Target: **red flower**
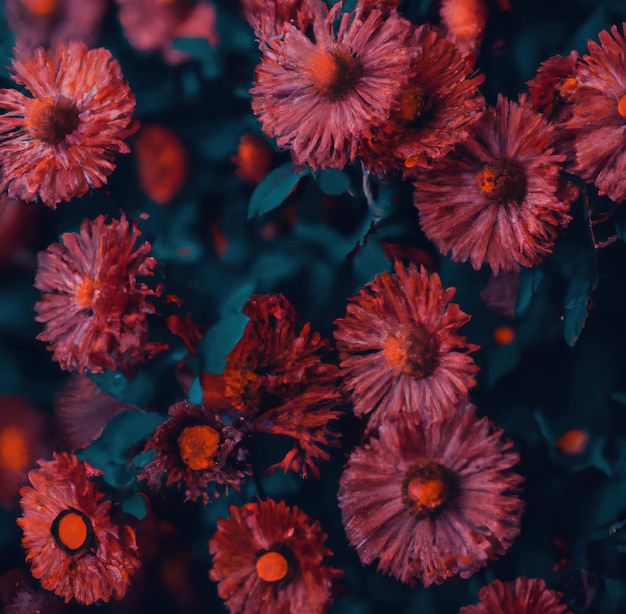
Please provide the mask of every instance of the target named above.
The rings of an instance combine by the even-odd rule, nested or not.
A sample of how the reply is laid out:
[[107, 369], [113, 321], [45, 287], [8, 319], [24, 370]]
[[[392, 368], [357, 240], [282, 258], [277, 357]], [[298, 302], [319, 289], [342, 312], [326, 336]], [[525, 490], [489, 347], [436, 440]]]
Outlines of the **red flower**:
[[309, 471], [319, 478], [316, 461], [330, 458], [324, 447], [338, 445], [338, 434], [328, 430], [328, 423], [342, 415], [336, 408], [342, 401], [339, 383], [339, 372], [336, 366], [326, 361], [331, 351], [330, 343], [312, 330], [310, 324], [298, 325], [299, 315], [283, 295], [252, 295], [242, 312], [250, 317], [241, 339], [228, 355], [224, 374], [225, 392], [235, 408], [243, 413], [250, 420], [252, 431], [286, 436], [294, 440], [294, 446], [281, 462], [270, 469], [282, 467], [285, 472], [289, 470], [300, 472], [306, 477]]
[[480, 602], [476, 605], [466, 606], [460, 609], [459, 614], [568, 614], [567, 606], [561, 602], [563, 595], [556, 591], [548, 589], [543, 579], [530, 579], [521, 577], [512, 582], [503, 582], [496, 579], [488, 585], [481, 588], [478, 594]]
[[156, 449], [157, 453], [155, 457], [145, 468], [145, 476], [152, 488], [159, 488], [165, 478], [166, 487], [175, 484], [185, 493], [186, 500], [194, 501], [201, 498], [206, 505], [209, 501], [208, 487], [216, 484], [230, 486], [238, 490], [243, 479], [248, 472], [244, 464], [246, 453], [240, 446], [243, 434], [234, 427], [224, 425], [219, 417], [208, 408], [193, 405], [185, 401], [171, 406], [168, 413], [170, 418], [157, 427], [154, 434], [146, 443], [146, 449]]
[[101, 22], [107, 8], [107, 0], [91, 0], [87, 3], [83, 0], [5, 0], [5, 11], [6, 19], [10, 28], [14, 32], [17, 43], [31, 49], [39, 46], [50, 47], [73, 40], [83, 42], [90, 46], [94, 44], [98, 37]]
[[33, 94], [32, 98], [14, 89], [0, 89], [0, 108], [6, 111], [0, 118], [0, 164], [3, 170], [0, 182], [0, 191], [7, 190], [11, 197], [32, 201], [38, 197], [53, 210], [60, 201], [68, 201], [106, 184], [108, 175], [115, 169], [114, 158], [119, 153], [128, 153], [129, 148], [123, 141], [137, 129], [132, 121], [135, 99], [123, 77], [120, 66], [107, 49], [101, 48], [90, 50], [83, 43], [72, 42], [51, 50], [37, 49], [29, 56], [24, 49], [16, 49], [12, 79]]
[[37, 321], [47, 324], [37, 339], [51, 343], [47, 348], [54, 352], [53, 357], [64, 370], [100, 373], [107, 369], [131, 374], [139, 363], [146, 361], [167, 347], [162, 344], [148, 342], [148, 314], [154, 313], [155, 307], [145, 299], [160, 293], [137, 281], [136, 276], [152, 276], [157, 261], [148, 255], [151, 247], [149, 242], [136, 246], [138, 232], [122, 214], [121, 219], [105, 224], [106, 216], [100, 216], [92, 221], [85, 220], [79, 233], [63, 233], [60, 243], [55, 243], [39, 254], [35, 287], [42, 292], [42, 300], [36, 303]]
[[185, 0], [116, 0], [119, 7], [119, 18], [127, 38], [133, 47], [141, 51], [151, 52], [160, 51], [168, 64], [176, 65], [191, 59], [190, 55], [173, 48], [174, 39], [188, 37], [205, 39], [212, 46], [219, 44], [219, 36], [216, 29], [216, 14], [214, 6], [209, 1]]
[[409, 23], [394, 12], [386, 16], [375, 10], [363, 14], [359, 6], [355, 11], [342, 13], [342, 3], [337, 3], [329, 12], [321, 0], [310, 0], [314, 16], [312, 26], [313, 40], [291, 23], [284, 24], [283, 36], [265, 39], [262, 44], [263, 58], [256, 71], [255, 84], [252, 90], [252, 108], [262, 125], [265, 133], [276, 139], [279, 147], [290, 150], [297, 166], [307, 165], [314, 168], [342, 167], [357, 156], [360, 140], [371, 136], [373, 130], [387, 121], [391, 107], [407, 80], [410, 60], [406, 41], [410, 31]]
[[488, 110], [475, 126], [472, 135], [444, 160], [429, 171], [418, 176], [415, 183], [414, 200], [420, 214], [420, 224], [426, 235], [444, 255], [450, 253], [455, 261], [468, 261], [478, 270], [486, 261], [494, 273], [519, 270], [520, 266], [530, 267], [539, 263], [548, 254], [552, 252], [557, 235], [569, 222], [570, 199], [561, 197], [560, 169], [565, 157], [553, 153], [554, 128], [547, 123], [544, 117], [530, 108], [524, 95], [517, 104], [499, 96], [497, 106]]
[[626, 27], [624, 22], [621, 34], [616, 26], [612, 27], [610, 33], [605, 30], [599, 34], [600, 45], [592, 40], [588, 44], [589, 52], [578, 61], [575, 72], [575, 82], [565, 95], [566, 101], [574, 107], [569, 118], [565, 123], [565, 128], [576, 132], [575, 148], [576, 156], [574, 171], [587, 181], [595, 183], [601, 194], [606, 194], [614, 201], [620, 203], [626, 200], [626, 144], [623, 139], [626, 128], [626, 40], [623, 33]]
[[305, 31], [312, 21], [314, 12], [313, 3], [308, 0], [274, 0], [270, 2], [266, 0], [241, 0], [241, 5], [244, 18], [254, 29], [256, 37], [262, 42], [270, 38], [282, 35], [285, 23], [296, 23], [300, 31]]
[[332, 588], [333, 580], [341, 576], [341, 571], [323, 564], [324, 558], [333, 554], [324, 544], [326, 537], [318, 521], [311, 519], [296, 507], [287, 507], [284, 502], [275, 503], [272, 499], [247, 504], [242, 507], [229, 506], [230, 519], [218, 519], [218, 529], [209, 543], [210, 552], [214, 555], [210, 578], [219, 583], [218, 592], [231, 614], [290, 614], [296, 612], [319, 614], [326, 613], [333, 600]]
[[457, 576], [468, 578], [492, 559], [504, 554], [519, 533], [523, 501], [516, 495], [523, 479], [511, 470], [520, 456], [511, 450], [512, 442], [501, 440], [502, 430], [495, 428], [486, 418], [476, 419], [473, 406], [467, 404], [451, 417], [440, 421], [420, 421], [409, 415], [400, 415], [397, 420], [384, 422], [379, 428], [379, 435], [352, 453], [340, 481], [339, 500], [344, 524], [350, 544], [356, 548], [362, 563], [369, 564], [379, 558], [378, 569], [412, 586], [419, 580], [426, 586]]
[[477, 87], [484, 79], [483, 75], [476, 76], [471, 62], [459, 52], [453, 44], [438, 34], [427, 25], [416, 28], [411, 39], [411, 66], [408, 83], [402, 89], [401, 93], [392, 110], [391, 118], [379, 130], [375, 131], [361, 154], [367, 167], [381, 176], [394, 170], [406, 176], [413, 176], [418, 170], [443, 157], [457, 145], [468, 137], [468, 130], [480, 117], [484, 109], [485, 102]]
[[455, 46], [465, 55], [470, 55], [475, 59], [479, 54], [488, 19], [489, 7], [486, 0], [441, 0], [440, 15], [448, 37]]
[[369, 427], [374, 428], [393, 416], [406, 412], [417, 414], [428, 420], [439, 419], [455, 412], [455, 402], [467, 396], [468, 389], [476, 384], [473, 374], [479, 370], [469, 354], [480, 347], [469, 343], [457, 331], [471, 318], [454, 303], [449, 303], [455, 292], [455, 288], [443, 289], [437, 273], [430, 274], [412, 264], [407, 269], [396, 260], [394, 275], [386, 272], [364, 286], [356, 296], [350, 299], [345, 318], [336, 320], [337, 329], [334, 334], [340, 355], [342, 373], [346, 386], [351, 390], [355, 413], [360, 416], [370, 415]]
[[38, 460], [40, 467], [29, 472], [28, 477], [32, 485], [21, 488], [23, 516], [16, 521], [24, 532], [22, 542], [33, 576], [40, 580], [44, 589], [50, 590], [68, 602], [73, 599], [84, 606], [100, 601], [108, 602], [113, 597], [120, 600], [126, 593], [131, 575], [140, 567], [133, 529], [126, 525], [113, 524], [111, 517], [111, 501], [103, 501], [104, 493], [99, 492], [96, 484], [88, 479], [90, 467], [72, 455], [55, 453], [53, 461]]

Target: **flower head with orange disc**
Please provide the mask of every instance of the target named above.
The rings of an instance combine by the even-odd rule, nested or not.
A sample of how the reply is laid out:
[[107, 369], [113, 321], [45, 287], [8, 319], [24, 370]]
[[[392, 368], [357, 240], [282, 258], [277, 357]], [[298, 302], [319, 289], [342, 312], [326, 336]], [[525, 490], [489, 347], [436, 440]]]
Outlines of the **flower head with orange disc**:
[[31, 563], [32, 574], [41, 581], [42, 587], [53, 592], [68, 602], [73, 599], [83, 605], [123, 598], [129, 586], [130, 578], [140, 566], [134, 532], [128, 525], [114, 523], [111, 517], [111, 501], [103, 501], [104, 495], [90, 478], [91, 467], [73, 455], [54, 453], [52, 461], [38, 461], [40, 467], [29, 472], [28, 476], [31, 486], [25, 486], [20, 490], [23, 515], [17, 521], [23, 532], [22, 544], [26, 552], [26, 560]]
[[243, 479], [249, 472], [245, 464], [246, 452], [240, 445], [244, 434], [235, 427], [224, 425], [218, 415], [209, 408], [193, 405], [185, 401], [171, 406], [168, 413], [170, 417], [156, 428], [154, 435], [147, 441], [146, 450], [155, 449], [157, 453], [154, 459], [147, 464], [144, 471], [151, 488], [159, 488], [164, 480], [166, 487], [175, 484], [185, 495], [187, 500], [196, 500], [201, 498], [205, 504], [209, 502], [209, 488], [218, 485], [230, 486], [238, 490]]
[[324, 564], [324, 559], [333, 553], [323, 544], [327, 538], [318, 521], [312, 519], [298, 509], [270, 499], [229, 508], [230, 518], [218, 520], [218, 529], [209, 543], [210, 552], [214, 555], [210, 578], [218, 583], [218, 592], [231, 614], [289, 614], [295, 612], [324, 614], [333, 602], [333, 581], [342, 575], [341, 571]]
[[481, 588], [478, 594], [479, 604], [467, 606], [460, 609], [459, 614], [569, 614], [567, 606], [561, 602], [563, 595], [556, 591], [548, 589], [544, 580], [540, 579], [520, 577], [513, 581], [505, 582], [496, 579], [488, 585]]
[[149, 242], [136, 246], [138, 233], [122, 213], [120, 219], [106, 223], [106, 216], [102, 215], [92, 221], [84, 220], [79, 233], [63, 233], [60, 243], [56, 243], [39, 253], [35, 287], [42, 292], [41, 300], [35, 304], [36, 321], [45, 323], [45, 328], [37, 339], [48, 342], [54, 358], [64, 370], [99, 373], [107, 369], [132, 374], [137, 365], [151, 358], [168, 346], [148, 342], [148, 315], [155, 312], [155, 306], [146, 299], [159, 294], [160, 290], [152, 290], [145, 284], [137, 281], [137, 276], [152, 276], [157, 263], [153, 257], [148, 256], [151, 246]]
[[252, 295], [243, 311], [250, 319], [240, 340], [228, 355], [224, 373], [225, 393], [235, 408], [244, 414], [252, 432], [286, 436], [294, 441], [293, 447], [280, 462], [272, 467], [301, 472], [305, 477], [310, 472], [318, 478], [317, 461], [330, 458], [326, 447], [338, 445], [338, 433], [329, 430], [329, 422], [337, 420], [342, 413], [338, 408], [343, 399], [340, 389], [338, 368], [328, 360], [331, 352], [331, 344], [318, 333], [312, 331], [309, 322], [300, 327], [298, 313], [283, 295]]
[[520, 532], [520, 519], [524, 504], [517, 494], [523, 479], [511, 469], [519, 462], [519, 455], [511, 450], [513, 442], [501, 440], [502, 433], [485, 418], [477, 419], [472, 405], [458, 407], [457, 413], [440, 421], [422, 421], [406, 414], [379, 426], [378, 436], [353, 452], [340, 479], [339, 500], [344, 525], [350, 544], [355, 547], [363, 565], [379, 559], [378, 569], [413, 587], [420, 580], [424, 585], [439, 584], [453, 576], [468, 578], [490, 560], [504, 554]]
[[15, 89], [0, 89], [0, 136], [0, 164], [2, 168], [0, 191], [8, 191], [9, 196], [29, 201], [39, 199], [53, 210], [60, 201], [69, 201], [107, 183], [107, 178], [115, 168], [114, 158], [120, 153], [128, 153], [129, 149], [124, 140], [135, 132], [137, 125], [131, 120], [136, 101], [122, 74], [120, 65], [106, 48], [88, 49], [83, 43], [71, 42], [48, 50], [39, 48], [32, 52], [18, 47], [13, 62], [13, 80], [30, 92], [29, 96]]
[[334, 334], [341, 359], [340, 365], [345, 384], [351, 392], [355, 413], [360, 417], [369, 416], [369, 428], [374, 428], [389, 418], [402, 413], [412, 413], [427, 420], [438, 419], [454, 412], [456, 402], [467, 396], [468, 389], [475, 385], [474, 375], [479, 369], [469, 354], [480, 347], [469, 343], [457, 332], [471, 318], [451, 302], [455, 288], [444, 289], [438, 275], [412, 265], [406, 268], [396, 260], [394, 275], [386, 272], [364, 286], [356, 296], [351, 298], [344, 318], [336, 320], [337, 329]]
[[494, 274], [536, 265], [552, 252], [556, 238], [569, 222], [570, 198], [564, 191], [560, 174], [565, 156], [554, 154], [555, 131], [542, 115], [533, 110], [525, 95], [516, 103], [499, 96], [496, 108], [489, 108], [474, 127], [471, 136], [431, 170], [416, 177], [414, 202], [419, 211], [421, 228], [443, 254], [451, 253], [453, 260], [461, 262], [469, 261], [476, 270], [487, 262]]

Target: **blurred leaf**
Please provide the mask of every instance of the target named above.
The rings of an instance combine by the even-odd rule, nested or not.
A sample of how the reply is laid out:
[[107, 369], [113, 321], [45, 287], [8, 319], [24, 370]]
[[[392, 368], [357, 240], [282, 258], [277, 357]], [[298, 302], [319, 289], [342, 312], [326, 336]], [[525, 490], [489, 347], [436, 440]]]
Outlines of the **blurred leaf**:
[[533, 295], [538, 288], [543, 278], [543, 272], [535, 267], [530, 269], [523, 269], [520, 274], [520, 278], [518, 290], [518, 295], [515, 307], [515, 315], [523, 315], [529, 306]]
[[123, 500], [121, 506], [123, 511], [134, 516], [139, 520], [143, 520], [147, 514], [148, 509], [146, 500], [141, 494], [136, 494]]
[[226, 358], [232, 349], [240, 339], [249, 320], [247, 316], [241, 313], [234, 313], [221, 319], [205, 333], [199, 347], [199, 353], [203, 359], [203, 371], [218, 374], [222, 373], [226, 364]]
[[151, 449], [145, 450], [140, 453], [132, 459], [131, 464], [135, 467], [139, 469], [143, 469], [147, 464], [153, 460], [157, 453], [156, 447]]
[[134, 379], [130, 379], [121, 373], [108, 370], [101, 374], [88, 374], [91, 379], [103, 390], [120, 401], [127, 404], [139, 407], [143, 407], [148, 404], [150, 400], [155, 387], [150, 374], [146, 371], [140, 370]]
[[331, 195], [338, 195], [343, 193], [349, 189], [351, 184], [349, 176], [341, 170], [331, 168], [321, 172], [317, 178], [317, 180], [321, 190], [326, 194]]
[[220, 311], [222, 315], [229, 315], [235, 313], [241, 313], [242, 310], [255, 290], [255, 283], [252, 281], [244, 283], [227, 297], [220, 307]]
[[208, 80], [217, 78], [221, 75], [222, 69], [219, 60], [219, 55], [217, 47], [212, 46], [205, 38], [197, 37], [186, 37], [174, 39], [172, 43], [173, 48], [191, 56], [200, 63], [202, 77]]
[[571, 280], [564, 303], [564, 334], [566, 342], [571, 346], [574, 346], [580, 335], [587, 318], [590, 298], [597, 284], [597, 274], [595, 271], [591, 272], [581, 272], [581, 276]]
[[193, 381], [188, 392], [187, 396], [187, 400], [191, 403], [195, 405], [203, 405], [203, 390], [200, 381], [199, 376], [196, 376]]
[[306, 170], [301, 173], [295, 173], [292, 163], [288, 162], [269, 173], [256, 187], [252, 195], [249, 206], [248, 215], [248, 220], [268, 212], [280, 206], [298, 183], [301, 178], [311, 171]]

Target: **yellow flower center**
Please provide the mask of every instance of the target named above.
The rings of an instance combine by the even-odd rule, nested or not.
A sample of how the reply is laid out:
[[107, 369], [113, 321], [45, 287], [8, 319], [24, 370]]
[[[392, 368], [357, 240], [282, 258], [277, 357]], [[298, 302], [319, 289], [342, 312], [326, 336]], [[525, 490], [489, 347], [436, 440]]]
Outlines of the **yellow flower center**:
[[77, 129], [80, 123], [78, 107], [69, 99], [63, 96], [55, 100], [35, 98], [26, 103], [25, 122], [33, 139], [39, 140], [52, 145], [56, 145], [60, 143]]
[[256, 570], [258, 577], [265, 581], [270, 583], [277, 582], [284, 579], [286, 577], [289, 570], [289, 566], [285, 557], [279, 553], [274, 551], [270, 551], [263, 554], [257, 559], [256, 566]]
[[22, 471], [28, 463], [28, 451], [27, 440], [23, 431], [12, 425], [0, 430], [0, 468], [7, 470], [18, 471]]
[[474, 181], [475, 185], [482, 190], [485, 195], [490, 199], [495, 200], [503, 204], [512, 201], [520, 203], [526, 195], [527, 188], [526, 177], [523, 167], [515, 160], [504, 158], [496, 158], [476, 174]]
[[214, 464], [214, 457], [218, 449], [220, 441], [220, 435], [216, 430], [207, 425], [196, 425], [198, 426], [186, 427], [178, 437], [178, 443], [180, 455], [184, 463], [192, 470], [204, 470], [210, 467]]
[[396, 373], [408, 375], [416, 379], [422, 379], [431, 375], [437, 367], [437, 362], [439, 345], [434, 335], [430, 333], [421, 322], [411, 322], [402, 325], [396, 329], [389, 332], [383, 342], [383, 353], [387, 361]]
[[325, 50], [313, 54], [309, 61], [307, 68], [313, 86], [320, 94], [335, 101], [344, 99], [355, 87], [361, 79], [363, 72], [362, 66], [359, 60], [350, 54], [342, 50], [331, 51]]
[[92, 531], [91, 521], [85, 515], [77, 510], [72, 508], [64, 511], [59, 514], [55, 520], [52, 527], [52, 533], [59, 545], [64, 549], [72, 553], [76, 553], [85, 546]]

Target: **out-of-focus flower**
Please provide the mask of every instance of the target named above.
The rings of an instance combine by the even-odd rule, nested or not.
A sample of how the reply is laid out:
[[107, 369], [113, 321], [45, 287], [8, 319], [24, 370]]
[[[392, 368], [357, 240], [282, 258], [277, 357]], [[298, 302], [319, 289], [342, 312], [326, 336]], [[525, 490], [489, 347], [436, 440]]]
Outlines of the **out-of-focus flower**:
[[191, 56], [174, 48], [173, 41], [179, 38], [203, 38], [212, 46], [219, 44], [219, 37], [216, 27], [216, 12], [212, 2], [201, 0], [116, 0], [119, 7], [119, 18], [127, 38], [132, 46], [140, 51], [151, 52], [161, 52], [165, 61], [172, 66], [191, 60]]
[[40, 46], [53, 47], [59, 44], [74, 41], [84, 42], [90, 47], [94, 45], [98, 39], [100, 26], [107, 8], [107, 0], [91, 0], [87, 3], [83, 0], [5, 0], [5, 14], [9, 27], [14, 33], [17, 44], [24, 47], [33, 48]]
[[11, 198], [4, 192], [0, 196], [0, 274], [10, 267], [18, 265], [30, 268], [34, 262], [35, 256], [29, 249], [36, 235], [38, 225], [37, 221], [38, 207], [27, 205], [22, 201]]
[[48, 443], [49, 439], [48, 424], [46, 417], [32, 407], [28, 400], [22, 397], [7, 395], [0, 395], [0, 507], [10, 508], [17, 504], [19, 488], [25, 483], [27, 471], [35, 464], [36, 459], [45, 455], [49, 449]]
[[371, 135], [361, 153], [366, 168], [380, 175], [395, 171], [407, 177], [444, 156], [457, 145], [468, 137], [468, 129], [480, 118], [485, 106], [485, 102], [477, 87], [485, 77], [475, 74], [471, 61], [460, 53], [453, 44], [427, 25], [416, 28], [411, 39], [411, 66], [408, 84], [403, 85], [400, 96], [396, 100], [389, 120]]
[[133, 147], [137, 159], [140, 187], [152, 200], [162, 205], [168, 204], [181, 190], [187, 177], [188, 168], [187, 151], [174, 131], [164, 125], [156, 124], [148, 124], [142, 126]]
[[513, 442], [501, 440], [502, 430], [494, 428], [487, 418], [477, 419], [472, 405], [465, 405], [454, 415], [441, 421], [420, 421], [405, 413], [380, 425], [378, 435], [352, 453], [340, 481], [339, 500], [344, 524], [350, 544], [355, 547], [362, 562], [367, 565], [379, 558], [378, 569], [412, 586], [419, 580], [426, 586], [457, 576], [467, 579], [490, 560], [504, 554], [519, 533], [523, 502], [517, 495], [523, 479], [512, 470], [520, 456], [511, 450]]
[[587, 448], [589, 441], [589, 433], [583, 429], [572, 429], [563, 433], [555, 442], [556, 449], [561, 453], [567, 455], [577, 455], [582, 453]]
[[313, 19], [312, 5], [309, 0], [274, 0], [270, 2], [266, 0], [241, 0], [242, 15], [254, 30], [257, 38], [261, 43], [271, 37], [279, 37], [283, 34], [285, 22], [294, 24], [304, 32]]
[[152, 276], [157, 263], [153, 257], [148, 256], [151, 246], [149, 242], [137, 247], [138, 230], [130, 225], [123, 213], [120, 219], [106, 223], [106, 216], [102, 215], [92, 221], [84, 220], [79, 233], [63, 233], [60, 243], [56, 243], [39, 253], [35, 287], [42, 292], [42, 298], [35, 306], [37, 321], [45, 323], [44, 331], [36, 338], [49, 343], [48, 347], [61, 368], [71, 371], [100, 373], [107, 369], [132, 374], [137, 365], [151, 358], [168, 347], [162, 344], [148, 342], [148, 314], [155, 313], [155, 307], [146, 299], [160, 293], [137, 281], [137, 276]]
[[342, 415], [337, 408], [342, 401], [338, 367], [327, 361], [331, 350], [330, 342], [312, 330], [310, 324], [299, 325], [299, 315], [283, 295], [253, 295], [242, 310], [250, 319], [240, 340], [228, 355], [224, 374], [225, 392], [235, 408], [243, 413], [249, 421], [251, 431], [285, 436], [294, 440], [294, 445], [281, 462], [270, 468], [297, 471], [306, 476], [309, 471], [319, 477], [316, 461], [330, 458], [325, 447], [338, 445], [338, 434], [329, 430], [329, 423]]
[[327, 612], [333, 600], [333, 581], [342, 575], [341, 571], [324, 564], [324, 558], [333, 554], [324, 544], [326, 537], [318, 521], [311, 519], [296, 507], [287, 507], [284, 502], [269, 500], [245, 504], [241, 507], [229, 506], [230, 519], [218, 519], [218, 528], [208, 545], [214, 557], [210, 578], [218, 583], [218, 592], [231, 614], [287, 614], [295, 612], [322, 614]]
[[626, 144], [623, 137], [626, 126], [626, 41], [624, 34], [626, 23], [623, 23], [621, 33], [615, 24], [609, 31], [602, 31], [599, 35], [600, 45], [593, 40], [588, 43], [589, 52], [576, 63], [575, 80], [564, 94], [566, 102], [574, 106], [564, 128], [576, 132], [574, 171], [588, 182], [593, 182], [602, 194], [607, 194], [614, 202], [621, 203], [626, 199]]
[[2, 610], [3, 614], [60, 614], [62, 611], [62, 602], [56, 597], [46, 592], [26, 586], [16, 591], [12, 598]]
[[175, 485], [185, 494], [186, 500], [196, 500], [201, 498], [206, 505], [209, 501], [209, 487], [219, 485], [231, 486], [237, 490], [248, 471], [245, 465], [246, 452], [240, 445], [244, 433], [234, 427], [224, 425], [218, 415], [209, 408], [193, 405], [185, 401], [171, 406], [168, 413], [170, 418], [157, 427], [154, 434], [146, 443], [146, 450], [156, 449], [157, 453], [154, 459], [147, 464], [144, 471], [151, 488], [159, 488], [164, 480], [166, 486]]
[[569, 612], [566, 605], [561, 602], [563, 595], [555, 590], [548, 589], [543, 579], [532, 579], [521, 577], [513, 581], [503, 582], [497, 579], [480, 589], [478, 595], [480, 602], [476, 605], [469, 605], [460, 609], [459, 614], [565, 614]]
[[32, 98], [15, 89], [0, 89], [0, 109], [5, 111], [0, 117], [0, 164], [2, 168], [0, 191], [6, 190], [11, 197], [31, 201], [39, 199], [53, 210], [60, 201], [68, 201], [106, 184], [108, 175], [115, 169], [114, 159], [118, 153], [128, 153], [129, 149], [124, 140], [137, 129], [132, 120], [135, 99], [122, 74], [120, 66], [107, 49], [101, 48], [89, 50], [83, 43], [71, 42], [48, 50], [40, 48], [31, 53], [24, 49], [15, 49], [12, 79], [31, 93]]
[[111, 516], [111, 501], [103, 501], [104, 495], [89, 478], [90, 467], [73, 455], [54, 453], [52, 461], [38, 461], [40, 467], [29, 472], [28, 477], [32, 486], [25, 486], [20, 490], [23, 515], [17, 521], [24, 534], [22, 541], [33, 576], [39, 579], [43, 588], [52, 591], [67, 602], [74, 599], [80, 604], [89, 605], [99, 601], [107, 602], [112, 597], [120, 600], [127, 591], [130, 577], [140, 566], [133, 528], [126, 525], [113, 523]]
[[273, 152], [271, 148], [262, 138], [250, 133], [244, 133], [241, 137], [238, 148], [237, 155], [231, 158], [232, 162], [238, 166], [234, 174], [248, 184], [254, 185], [258, 184], [270, 171], [272, 167], [273, 157]]
[[440, 9], [440, 15], [448, 37], [455, 46], [465, 55], [470, 55], [475, 59], [479, 54], [489, 14], [489, 8], [486, 0], [443, 0]]
[[276, 139], [278, 146], [291, 151], [295, 164], [314, 168], [342, 167], [357, 156], [360, 140], [371, 137], [374, 130], [387, 122], [392, 105], [402, 91], [408, 79], [410, 58], [407, 39], [411, 31], [410, 23], [394, 12], [386, 16], [375, 10], [364, 14], [358, 5], [355, 11], [343, 13], [341, 1], [328, 11], [322, 0], [309, 0], [314, 12], [311, 38], [291, 23], [285, 24], [283, 36], [266, 39], [261, 46], [263, 54], [261, 64], [257, 67], [252, 95], [252, 108], [262, 125], [265, 133]]
[[87, 376], [76, 374], [69, 379], [61, 392], [55, 397], [54, 404], [55, 423], [58, 429], [61, 442], [70, 449], [75, 450], [88, 444], [100, 436], [108, 421], [122, 411], [137, 409], [133, 406], [125, 404], [98, 387], [96, 383]]
[[488, 110], [474, 127], [471, 136], [431, 170], [418, 175], [415, 182], [414, 201], [419, 211], [421, 226], [427, 236], [444, 255], [450, 253], [455, 261], [469, 261], [476, 270], [487, 262], [495, 275], [502, 271], [514, 271], [537, 264], [552, 251], [557, 234], [569, 224], [570, 201], [563, 193], [560, 172], [564, 156], [555, 154], [553, 149], [554, 129], [543, 116], [532, 109], [523, 95], [518, 104], [499, 96], [497, 106]]
[[490, 274], [487, 284], [480, 293], [480, 297], [491, 310], [500, 315], [513, 318], [515, 314], [515, 307], [518, 296], [520, 280], [520, 275], [518, 271], [510, 271], [508, 272], [501, 272], [497, 275]]
[[406, 268], [396, 260], [394, 274], [385, 272], [364, 286], [356, 296], [351, 298], [344, 317], [334, 322], [338, 327], [334, 334], [341, 359], [340, 365], [346, 387], [351, 390], [355, 413], [361, 417], [370, 415], [369, 427], [373, 429], [391, 417], [403, 413], [418, 415], [429, 421], [447, 416], [454, 412], [456, 403], [467, 396], [468, 389], [476, 384], [474, 375], [479, 369], [469, 354], [480, 347], [469, 343], [457, 332], [471, 318], [450, 301], [455, 292], [454, 288], [444, 289], [438, 275], [412, 265]]

